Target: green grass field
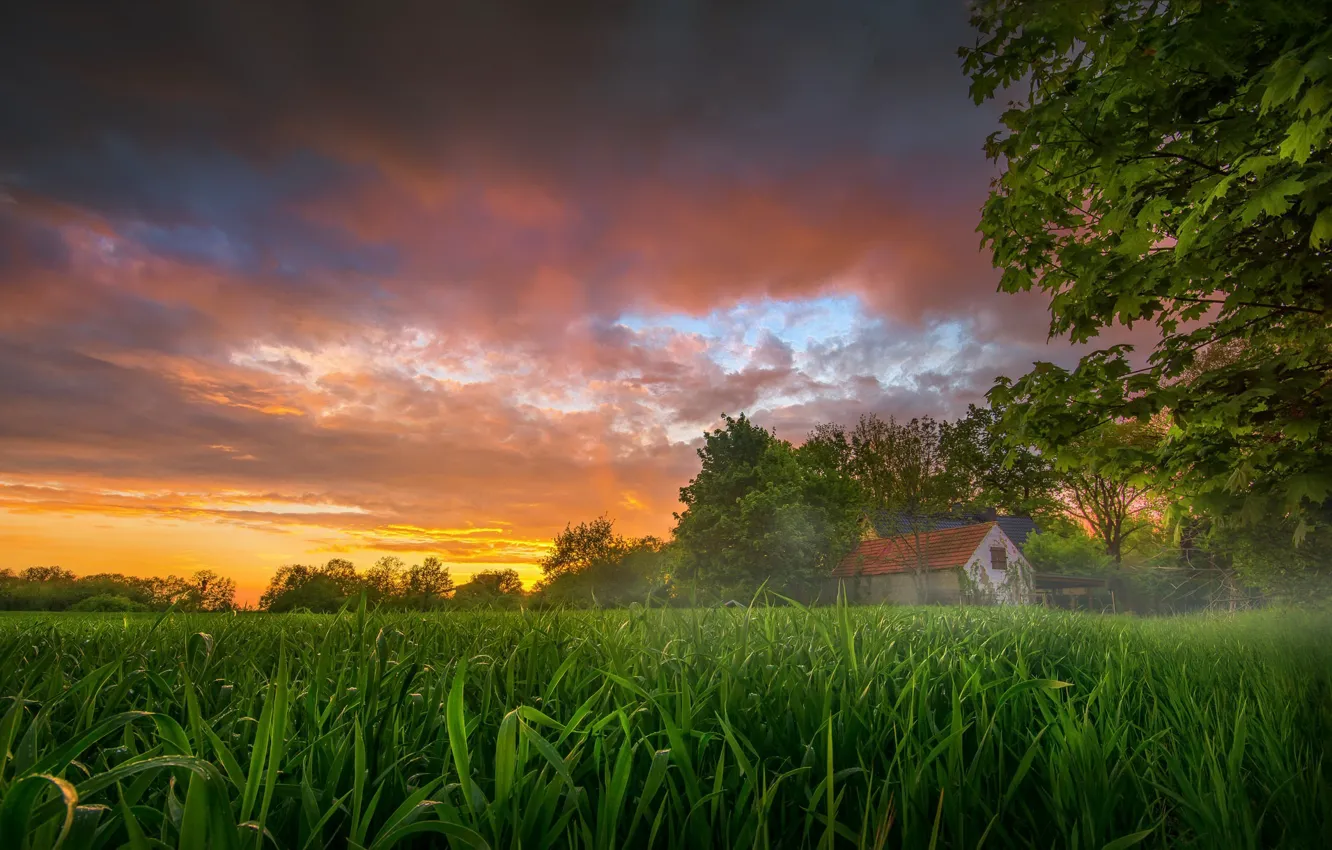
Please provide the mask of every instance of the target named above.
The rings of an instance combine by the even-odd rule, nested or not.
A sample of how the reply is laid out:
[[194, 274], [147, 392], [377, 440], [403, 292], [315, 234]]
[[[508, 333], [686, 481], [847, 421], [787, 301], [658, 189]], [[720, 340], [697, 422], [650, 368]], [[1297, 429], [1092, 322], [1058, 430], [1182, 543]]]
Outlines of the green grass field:
[[1332, 618], [1283, 612], [1154, 621], [999, 609], [770, 609], [408, 615], [17, 615], [0, 618], [0, 795], [0, 846], [62, 847], [768, 847], [1332, 847]]

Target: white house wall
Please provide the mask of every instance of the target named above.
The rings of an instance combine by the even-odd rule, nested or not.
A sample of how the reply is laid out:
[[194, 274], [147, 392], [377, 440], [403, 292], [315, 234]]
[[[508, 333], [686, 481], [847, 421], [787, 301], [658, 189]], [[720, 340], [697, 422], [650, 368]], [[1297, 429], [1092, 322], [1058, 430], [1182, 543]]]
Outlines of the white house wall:
[[[1013, 541], [996, 525], [983, 538], [969, 561], [972, 578], [983, 586], [994, 587], [1000, 601], [1020, 603], [1029, 601], [1030, 593], [1029, 587], [1022, 580], [1022, 575], [1031, 575], [1031, 567]], [[1002, 545], [1007, 554], [1007, 570], [995, 569], [992, 562], [991, 550]]]

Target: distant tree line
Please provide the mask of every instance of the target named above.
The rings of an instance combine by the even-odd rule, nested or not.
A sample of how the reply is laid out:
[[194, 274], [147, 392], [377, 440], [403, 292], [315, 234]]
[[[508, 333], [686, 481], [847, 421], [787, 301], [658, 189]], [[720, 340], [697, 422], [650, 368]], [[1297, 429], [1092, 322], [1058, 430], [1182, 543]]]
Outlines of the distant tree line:
[[400, 558], [389, 555], [381, 558], [370, 568], [361, 573], [350, 560], [335, 558], [321, 565], [290, 564], [279, 568], [259, 601], [260, 609], [272, 612], [308, 611], [313, 612], [335, 611], [364, 594], [369, 604], [389, 609], [428, 610], [470, 606], [508, 607], [517, 605], [525, 594], [518, 572], [511, 568], [483, 570], [474, 574], [463, 584], [455, 585], [450, 569], [436, 556], [426, 557], [421, 563], [409, 566]]
[[89, 611], [125, 612], [164, 610], [173, 606], [178, 610], [197, 612], [228, 611], [235, 607], [235, 582], [210, 570], [201, 570], [186, 578], [171, 576], [142, 578], [113, 573], [103, 573], [79, 577], [69, 570], [58, 566], [33, 566], [15, 574], [10, 570], [0, 570], [0, 610]]

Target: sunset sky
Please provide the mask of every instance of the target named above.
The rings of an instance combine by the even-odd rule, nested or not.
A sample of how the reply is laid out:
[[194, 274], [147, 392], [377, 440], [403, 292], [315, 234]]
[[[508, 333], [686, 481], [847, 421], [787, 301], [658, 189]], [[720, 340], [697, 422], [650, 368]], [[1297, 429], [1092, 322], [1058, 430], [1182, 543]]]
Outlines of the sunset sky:
[[208, 566], [233, 577], [251, 603], [280, 563], [348, 557], [364, 568], [384, 553], [443, 556], [459, 579], [484, 565], [515, 565], [530, 579], [547, 540], [567, 523], [609, 513], [623, 532], [667, 534], [702, 433], [723, 413], [744, 413], [796, 441], [817, 421], [853, 422], [860, 413], [957, 416], [1001, 374], [1020, 375], [1034, 359], [1072, 360], [1068, 346], [1047, 342], [1043, 299], [1001, 294], [974, 228], [995, 167], [981, 153], [998, 108], [973, 106], [955, 49], [971, 40], [962, 1], [590, 3], [582, 2], [326, 3], [242, 2], [142, 4], [140, 14], [97, 5], [22, 3], [0, 34], [0, 568], [56, 563], [78, 572], [183, 573]]

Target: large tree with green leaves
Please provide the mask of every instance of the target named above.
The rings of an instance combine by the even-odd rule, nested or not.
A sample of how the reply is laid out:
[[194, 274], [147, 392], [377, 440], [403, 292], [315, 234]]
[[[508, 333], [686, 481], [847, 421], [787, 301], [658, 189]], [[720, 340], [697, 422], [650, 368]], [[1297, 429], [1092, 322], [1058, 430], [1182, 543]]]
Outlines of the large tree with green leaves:
[[[1216, 517], [1285, 522], [1299, 537], [1332, 488], [1332, 298], [1332, 32], [1329, 3], [1307, 0], [1089, 0], [1067, 3], [981, 0], [974, 6], [975, 46], [961, 51], [977, 102], [993, 97], [1013, 98], [987, 151], [1002, 167], [979, 226], [1009, 293], [1036, 288], [1051, 295], [1051, 333], [1084, 343], [1114, 324], [1153, 323], [1160, 336], [1148, 357], [1136, 360], [1123, 344], [1089, 354], [1071, 371], [1044, 362], [1015, 382], [1002, 381], [990, 397], [1014, 411], [1009, 423], [1018, 439], [1057, 449], [1106, 421], [1169, 415], [1169, 438], [1148, 450], [1159, 483], [1172, 485], [1191, 507]], [[1199, 356], [1222, 344], [1229, 355], [1198, 371]]]
[[518, 572], [512, 568], [497, 568], [480, 571], [472, 575], [468, 581], [457, 587], [453, 597], [455, 602], [461, 605], [511, 607], [518, 604], [524, 597], [524, 589]]
[[971, 405], [965, 417], [941, 425], [939, 451], [943, 459], [944, 488], [954, 500], [971, 510], [994, 508], [1005, 514], [1046, 517], [1057, 508], [1058, 475], [1049, 454], [1036, 451], [1029, 445], [1010, 443], [1004, 431], [1002, 413], [991, 408]]
[[587, 606], [591, 605], [616, 606], [646, 601], [651, 594], [663, 592], [669, 558], [664, 555], [665, 544], [655, 537], [627, 538], [614, 531], [614, 520], [605, 516], [574, 525], [570, 524], [554, 538], [551, 550], [541, 562], [543, 577], [537, 588], [540, 602], [553, 605]]
[[1162, 438], [1154, 424], [1127, 421], [1108, 423], [1078, 437], [1065, 454], [1059, 473], [1059, 493], [1066, 511], [1085, 526], [1099, 542], [1116, 565], [1121, 564], [1129, 539], [1148, 531], [1156, 518], [1160, 494], [1154, 489], [1152, 470], [1143, 466], [1142, 459], [1152, 453]]
[[540, 562], [545, 581], [551, 581], [568, 574], [580, 573], [599, 563], [618, 563], [636, 544], [614, 531], [614, 520], [604, 515], [590, 521], [581, 522], [576, 526], [567, 523], [565, 530], [555, 536], [551, 550]]
[[680, 492], [685, 509], [676, 515], [675, 537], [679, 550], [683, 580], [728, 593], [750, 592], [765, 582], [779, 590], [794, 592], [808, 591], [819, 577], [826, 574], [853, 542], [860, 503], [858, 488], [820, 453], [796, 449], [744, 417], [724, 417], [725, 426], [706, 434], [704, 446], [697, 451], [703, 468]]

